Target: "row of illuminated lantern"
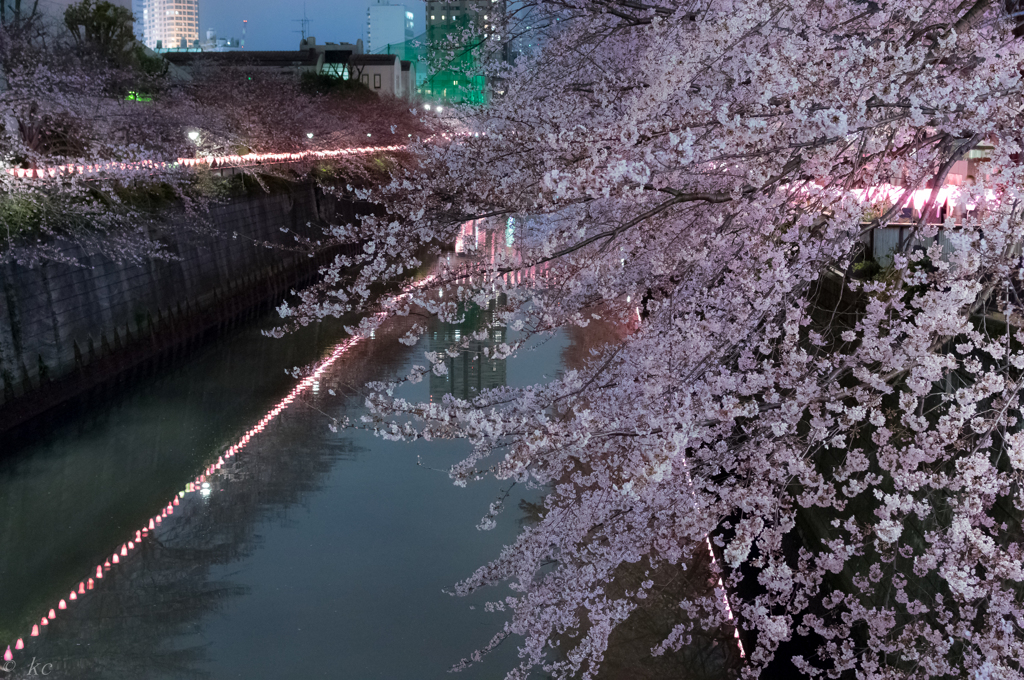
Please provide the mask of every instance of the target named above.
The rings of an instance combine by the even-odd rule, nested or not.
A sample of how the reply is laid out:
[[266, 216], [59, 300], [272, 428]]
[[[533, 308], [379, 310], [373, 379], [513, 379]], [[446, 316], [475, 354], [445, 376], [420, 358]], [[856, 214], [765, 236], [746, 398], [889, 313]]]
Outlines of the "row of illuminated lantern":
[[341, 149], [307, 151], [292, 153], [254, 153], [243, 155], [215, 156], [205, 156], [197, 158], [179, 158], [173, 163], [153, 161], [123, 162], [111, 162], [99, 164], [71, 164], [40, 168], [8, 168], [7, 173], [17, 178], [34, 179], [72, 175], [90, 175], [107, 172], [164, 169], [177, 166], [192, 167], [207, 166], [211, 168], [241, 167], [260, 164], [286, 163], [314, 159], [323, 159], [390, 151], [397, 151], [407, 148], [403, 145], [354, 147]]
[[[941, 207], [949, 205], [958, 206], [968, 210], [973, 210], [977, 207], [974, 198], [977, 194], [971, 191], [971, 187], [947, 185], [939, 187], [937, 191], [929, 188], [912, 190], [907, 197], [907, 188], [887, 184], [858, 189], [852, 189], [851, 193], [862, 203], [873, 203], [884, 202], [894, 205], [902, 201], [905, 206], [920, 213], [932, 198], [932, 194], [935, 193], [935, 199], [932, 203], [930, 210], [937, 210]], [[990, 202], [995, 200], [996, 196], [992, 190], [985, 190], [980, 197]]]
[[[234, 444], [175, 495], [159, 513], [149, 518], [141, 528], [136, 530], [132, 539], [125, 542], [101, 563], [97, 564], [91, 576], [80, 581], [77, 588], [73, 587], [66, 598], [62, 598], [40, 618], [39, 623], [34, 623], [27, 637], [36, 637], [58, 617], [57, 612], [68, 609], [73, 603], [96, 588], [96, 582], [121, 563], [174, 512], [174, 508], [180, 505], [180, 500], [190, 493], [199, 492], [201, 496], [208, 497], [212, 492], [213, 488], [209, 480], [220, 470], [275, 418], [298, 398], [301, 393], [317, 384], [319, 379], [330, 366], [361, 341], [366, 336], [356, 336], [347, 339], [335, 346], [331, 354], [301, 381]], [[427, 285], [436, 277], [430, 276], [407, 286], [405, 290], [391, 300], [392, 304], [411, 295], [413, 290]], [[18, 637], [13, 645], [8, 645], [3, 655], [4, 662], [11, 662], [14, 658], [14, 651], [24, 650], [26, 646], [25, 637]], [[379, 312], [375, 315], [379, 323], [386, 317], [386, 312]]]
[[[148, 160], [133, 162], [113, 162], [90, 164], [69, 164], [39, 168], [7, 168], [7, 174], [21, 179], [40, 179], [76, 175], [92, 175], [108, 172], [124, 172], [166, 169], [180, 166], [189, 167], [231, 168], [255, 165], [298, 162], [313, 159], [320, 160], [345, 156], [406, 150], [406, 145], [352, 147], [330, 150], [314, 150], [284, 153], [251, 153], [243, 155], [212, 156], [202, 156], [195, 158], [178, 158], [174, 163]], [[200, 132], [192, 130], [187, 135], [193, 142], [199, 142]], [[313, 138], [313, 133], [307, 133], [307, 137]], [[452, 139], [446, 133], [443, 138]], [[461, 136], [472, 136], [469, 132]], [[441, 111], [442, 107], [438, 106], [436, 111]], [[366, 133], [370, 138], [373, 133]]]

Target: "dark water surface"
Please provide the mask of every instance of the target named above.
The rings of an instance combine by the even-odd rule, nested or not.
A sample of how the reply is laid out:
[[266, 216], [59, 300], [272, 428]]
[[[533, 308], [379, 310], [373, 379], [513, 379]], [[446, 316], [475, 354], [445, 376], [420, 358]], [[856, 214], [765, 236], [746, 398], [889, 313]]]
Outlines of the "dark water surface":
[[[496, 555], [518, 533], [521, 516], [515, 489], [495, 530], [483, 533], [474, 527], [504, 486], [487, 481], [456, 489], [443, 471], [469, 451], [463, 442], [391, 443], [361, 431], [332, 432], [327, 425], [344, 414], [356, 420], [363, 409], [362, 383], [403, 375], [429, 351], [447, 346], [458, 335], [487, 324], [492, 343], [507, 339], [482, 313], [461, 326], [437, 325], [413, 348], [395, 341], [412, 321], [400, 320], [353, 348], [209, 480], [211, 489], [179, 495], [180, 506], [118, 564], [113, 566], [36, 637], [28, 637], [32, 627], [116, 551], [297, 384], [284, 370], [323, 357], [344, 337], [339, 324], [325, 325], [278, 341], [259, 336], [257, 324], [216, 342], [181, 365], [108, 401], [84, 406], [31, 442], [0, 454], [0, 653], [20, 636], [28, 645], [0, 677], [27, 677], [33, 657], [56, 678], [445, 678], [450, 665], [488, 641], [504, 619], [483, 611], [483, 602], [503, 595], [497, 591], [456, 599], [441, 592]], [[401, 388], [410, 400], [440, 399], [446, 392], [465, 397], [486, 386], [528, 384], [559, 372], [566, 341], [560, 335], [512, 360], [488, 362], [471, 354], [449, 361], [450, 375]], [[483, 664], [455, 678], [500, 678], [516, 659], [511, 640]]]

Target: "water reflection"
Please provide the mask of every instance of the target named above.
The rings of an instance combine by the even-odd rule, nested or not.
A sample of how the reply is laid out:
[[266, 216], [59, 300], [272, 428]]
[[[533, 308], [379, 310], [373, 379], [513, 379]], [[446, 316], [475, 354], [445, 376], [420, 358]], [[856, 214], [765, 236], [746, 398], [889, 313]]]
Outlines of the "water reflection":
[[314, 360], [343, 333], [339, 324], [307, 329], [287, 343], [274, 343], [260, 337], [254, 325], [199, 353], [183, 369], [166, 372], [103, 403], [79, 403], [60, 420], [45, 422], [36, 441], [16, 448], [6, 443], [0, 463], [0, 639], [13, 644], [17, 637], [27, 637], [30, 627], [77, 583], [149, 521], [206, 461], [259, 417], [262, 405], [295, 383], [282, 369]]
[[[461, 600], [441, 593], [514, 540], [521, 516], [503, 517], [494, 531], [479, 533], [474, 525], [504, 487], [491, 481], [456, 490], [442, 471], [463, 457], [469, 447], [450, 442], [389, 443], [360, 431], [331, 432], [329, 425], [344, 416], [359, 419], [365, 382], [405, 375], [426, 351], [442, 352], [476, 331], [484, 331], [447, 363], [449, 373], [399, 390], [408, 400], [469, 399], [488, 387], [531, 384], [556, 375], [563, 364], [583, 364], [591, 349], [618, 338], [616, 329], [580, 334], [570, 348], [561, 334], [507, 361], [485, 358], [482, 350], [517, 337], [493, 321], [499, 298], [485, 309], [468, 308], [462, 325], [434, 324], [414, 348], [396, 342], [412, 323], [409, 317], [394, 319], [369, 340], [337, 348], [340, 331], [322, 328], [278, 342], [256, 336], [253, 329], [121, 399], [89, 409], [0, 465], [0, 640], [24, 637], [28, 648], [15, 655], [14, 679], [32, 676], [31, 659], [53, 664], [50, 675], [63, 678], [443, 678], [450, 664], [485, 645], [503, 621], [503, 614], [483, 612], [482, 602], [504, 595], [497, 589]], [[625, 677], [670, 621], [668, 603], [652, 625], [638, 617], [622, 629], [604, 677]], [[667, 658], [670, 672], [701, 665], [707, 672], [662, 677], [714, 677], [724, 664], [710, 640]], [[29, 628], [99, 564], [103, 576], [34, 638], [25, 637]], [[460, 678], [497, 678], [515, 664], [515, 643], [509, 643]], [[334, 353], [338, 358], [297, 391], [283, 369]], [[539, 499], [517, 487], [505, 503], [529, 513]], [[101, 567], [127, 540], [143, 538], [110, 569]], [[694, 563], [683, 587], [706, 588], [704, 571]], [[650, 666], [643, 677], [660, 677]]]
[[[449, 664], [485, 642], [501, 622], [465, 600], [446, 597], [441, 591], [491, 557], [515, 535], [515, 521], [487, 535], [472, 528], [498, 491], [497, 484], [456, 492], [445, 475], [430, 471], [454, 464], [465, 451], [443, 442], [422, 445], [414, 452], [402, 444], [387, 444], [363, 432], [332, 433], [327, 426], [342, 415], [357, 416], [362, 406], [362, 383], [402, 375], [422, 351], [485, 327], [488, 333], [471, 351], [505, 339], [505, 329], [492, 326], [491, 311], [470, 311], [466, 324], [433, 327], [417, 348], [396, 343], [410, 323], [400, 318], [376, 333], [378, 339], [348, 346], [334, 366], [306, 379], [309, 388], [281, 398], [279, 378], [259, 389], [238, 390], [238, 376], [222, 385], [210, 381], [226, 361], [248, 381], [263, 373], [283, 375], [280, 359], [249, 351], [247, 366], [237, 366], [237, 351], [205, 357], [179, 375], [152, 385], [93, 418], [87, 434], [74, 421], [25, 451], [0, 474], [0, 485], [7, 490], [0, 529], [4, 558], [0, 592], [13, 606], [0, 610], [0, 626], [24, 638], [29, 648], [16, 654], [12, 677], [28, 677], [33, 657], [68, 678], [144, 678], [337, 676], [339, 665], [359, 669], [352, 677], [443, 677]], [[461, 396], [506, 381], [506, 363], [472, 360], [451, 367], [452, 384]], [[26, 637], [28, 626], [87, 575], [98, 561], [102, 576], [35, 638]], [[85, 509], [83, 516], [21, 513], [13, 497], [31, 506], [33, 490], [43, 489], [54, 506]], [[236, 444], [240, 424], [233, 392], [253, 409], [268, 409]], [[538, 363], [536, 355], [521, 379], [534, 382], [558, 364], [558, 345]], [[61, 469], [106, 471], [101, 483], [64, 484]], [[443, 392], [440, 386], [410, 386], [408, 399], [424, 400]], [[102, 567], [127, 539], [141, 539], [117, 564]], [[507, 659], [483, 666], [469, 677], [492, 677]], [[64, 526], [80, 522], [93, 528], [82, 538]], [[18, 568], [18, 552], [45, 569]], [[145, 483], [136, 495], [124, 491], [137, 480]], [[160, 480], [145, 484], [147, 470]]]
[[[447, 393], [461, 400], [469, 400], [479, 395], [482, 390], [505, 386], [507, 382], [506, 359], [494, 359], [484, 353], [485, 348], [492, 349], [499, 344], [506, 342], [507, 329], [503, 324], [495, 322], [495, 310], [505, 304], [505, 296], [501, 295], [490, 301], [486, 310], [472, 304], [462, 310], [463, 324], [446, 324], [438, 323], [430, 333], [429, 347], [431, 352], [443, 354], [452, 347], [465, 341], [467, 333], [473, 338], [455, 357], [447, 355], [445, 363], [448, 373], [440, 376], [432, 372], [429, 379], [430, 402], [440, 402]], [[486, 354], [493, 356], [493, 351]]]

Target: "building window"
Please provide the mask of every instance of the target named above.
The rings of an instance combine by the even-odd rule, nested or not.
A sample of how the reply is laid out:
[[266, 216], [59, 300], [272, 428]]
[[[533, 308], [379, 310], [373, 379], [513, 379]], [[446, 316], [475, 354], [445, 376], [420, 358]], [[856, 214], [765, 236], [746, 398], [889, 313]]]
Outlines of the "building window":
[[374, 88], [376, 89], [380, 89], [381, 87], [381, 75], [379, 74], [374, 74]]
[[364, 85], [368, 86], [369, 84], [369, 75], [364, 73], [361, 77], [361, 81]]

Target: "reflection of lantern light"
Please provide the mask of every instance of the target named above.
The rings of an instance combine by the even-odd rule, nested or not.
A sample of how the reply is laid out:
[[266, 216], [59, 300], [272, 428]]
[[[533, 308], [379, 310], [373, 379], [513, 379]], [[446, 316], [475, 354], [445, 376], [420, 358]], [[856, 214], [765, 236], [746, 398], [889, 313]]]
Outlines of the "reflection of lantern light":
[[[328, 368], [348, 350], [359, 342], [359, 338], [351, 338], [336, 346], [330, 356], [315, 370], [311, 376], [301, 382], [265, 416], [259, 421], [258, 425], [247, 432], [238, 443], [228, 449], [227, 453], [219, 458], [216, 466], [209, 466], [206, 473], [196, 478], [195, 482], [188, 482], [185, 491], [179, 492], [163, 511], [163, 517], [173, 513], [173, 505], [179, 505], [178, 496], [183, 497], [185, 493], [196, 490], [196, 486], [201, 484], [201, 492], [204, 497], [209, 496], [212, 490], [210, 483], [206, 481], [206, 475], [223, 466], [225, 457], [229, 457], [242, 449], [252, 436], [262, 431], [270, 421], [291, 404], [304, 389], [311, 386], [316, 390], [319, 386], [318, 378], [326, 372]], [[141, 543], [142, 538], [155, 528], [154, 520], [157, 525], [163, 521], [159, 515], [149, 520], [149, 527], [136, 531], [135, 541]], [[411, 288], [421, 288], [432, 282], [435, 276], [430, 276], [410, 286], [410, 290], [394, 298], [398, 300], [407, 297], [411, 292]], [[123, 545], [120, 552], [121, 556], [127, 556], [127, 550], [134, 549], [136, 545], [130, 541]], [[103, 578], [103, 565], [97, 565], [96, 578]], [[91, 577], [87, 582], [87, 590], [93, 590], [96, 584]], [[79, 594], [85, 594], [86, 587], [85, 582], [80, 582], [78, 589]], [[39, 636], [38, 624], [33, 627], [32, 636]], [[114, 563], [120, 563], [119, 555], [115, 552], [112, 557]], [[69, 595], [70, 600], [76, 600], [77, 596], [73, 590]], [[66, 601], [61, 599], [59, 608], [66, 609]], [[385, 315], [382, 311], [375, 316], [382, 320]], [[44, 617], [41, 621], [41, 625], [48, 625], [48, 620]], [[51, 609], [50, 618], [55, 618], [55, 612]], [[112, 562], [107, 561], [105, 566], [110, 567]], [[371, 337], [375, 337], [375, 332], [371, 330]]]

